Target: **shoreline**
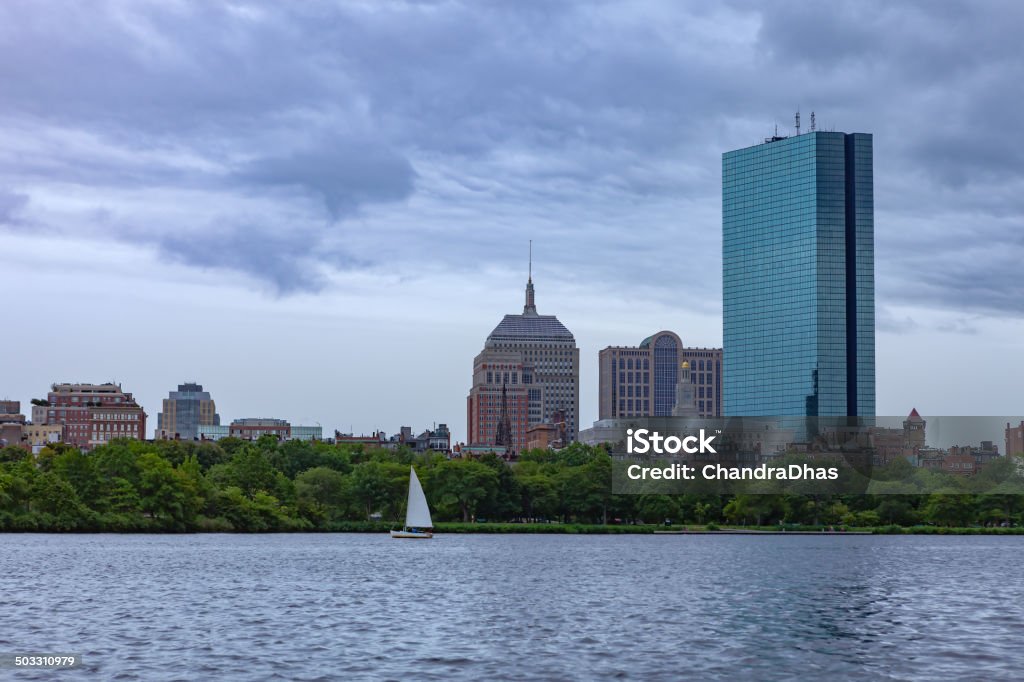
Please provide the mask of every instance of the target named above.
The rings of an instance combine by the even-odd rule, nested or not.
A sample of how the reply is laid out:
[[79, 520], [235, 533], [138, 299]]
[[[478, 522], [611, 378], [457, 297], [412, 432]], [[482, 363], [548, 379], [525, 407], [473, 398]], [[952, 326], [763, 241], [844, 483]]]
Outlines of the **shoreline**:
[[[700, 525], [615, 525], [556, 523], [455, 523], [438, 523], [433, 530], [437, 535], [452, 534], [528, 534], [593, 535], [697, 535], [734, 536], [784, 536], [789, 535], [818, 536], [913, 535], [974, 535], [1001, 536], [1024, 535], [1024, 527], [982, 527], [890, 526], [837, 528], [804, 526], [781, 528], [777, 526], [721, 526], [716, 524]], [[344, 533], [385, 534], [390, 530], [400, 528], [399, 524], [376, 522], [344, 522], [328, 528], [249, 532], [211, 528], [180, 532], [156, 529], [111, 530], [51, 529], [0, 529], [0, 534], [17, 534], [30, 533], [60, 535], [71, 534], [163, 535], [195, 535], [219, 533], [236, 535], [313, 533], [318, 534]]]

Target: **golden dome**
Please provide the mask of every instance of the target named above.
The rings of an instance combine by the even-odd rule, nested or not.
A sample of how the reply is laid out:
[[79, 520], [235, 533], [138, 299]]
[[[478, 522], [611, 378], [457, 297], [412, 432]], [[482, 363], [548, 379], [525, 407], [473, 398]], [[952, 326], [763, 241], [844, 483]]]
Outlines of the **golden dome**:
[[681, 366], [682, 369], [689, 369], [690, 366], [688, 361], [683, 361], [682, 365]]

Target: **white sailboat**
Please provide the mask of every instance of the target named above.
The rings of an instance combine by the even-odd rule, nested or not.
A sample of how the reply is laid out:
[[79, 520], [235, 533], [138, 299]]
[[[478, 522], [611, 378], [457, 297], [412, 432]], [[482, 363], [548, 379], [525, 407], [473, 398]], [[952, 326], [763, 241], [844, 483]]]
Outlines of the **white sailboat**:
[[390, 530], [391, 538], [427, 539], [432, 538], [432, 521], [425, 495], [414, 468], [411, 467], [405, 526], [401, 531]]

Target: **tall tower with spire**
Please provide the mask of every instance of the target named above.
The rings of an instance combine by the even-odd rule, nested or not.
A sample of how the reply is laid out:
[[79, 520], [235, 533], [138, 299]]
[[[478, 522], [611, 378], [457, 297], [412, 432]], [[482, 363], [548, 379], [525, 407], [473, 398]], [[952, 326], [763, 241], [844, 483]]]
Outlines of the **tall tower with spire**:
[[524, 308], [523, 315], [529, 315], [536, 316], [537, 312], [535, 302], [535, 297], [534, 286], [532, 280], [532, 240], [529, 241], [529, 247], [528, 281], [526, 287], [526, 298]]
[[468, 421], [467, 438], [470, 445], [507, 445], [498, 441], [499, 431], [503, 441], [506, 432], [511, 433], [510, 454], [515, 455], [527, 445], [526, 430], [534, 424], [554, 423], [558, 414], [564, 414], [566, 441], [576, 441], [579, 428], [579, 353], [573, 334], [553, 315], [541, 315], [537, 310], [532, 272], [532, 244], [531, 240], [528, 264], [528, 277], [522, 314], [507, 314], [486, 338], [483, 350], [474, 358], [473, 383], [468, 398], [467, 413]]

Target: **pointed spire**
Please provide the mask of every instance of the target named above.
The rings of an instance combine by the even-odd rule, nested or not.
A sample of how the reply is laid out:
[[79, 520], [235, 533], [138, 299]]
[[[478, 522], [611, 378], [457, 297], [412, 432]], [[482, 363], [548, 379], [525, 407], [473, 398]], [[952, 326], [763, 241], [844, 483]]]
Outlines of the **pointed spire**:
[[537, 315], [535, 300], [534, 287], [532, 281], [532, 239], [529, 242], [529, 259], [528, 282], [526, 288], [526, 298], [523, 315]]
[[506, 454], [511, 452], [513, 444], [513, 438], [507, 400], [507, 384], [503, 383], [502, 387], [500, 415], [495, 434], [494, 444], [506, 446]]

